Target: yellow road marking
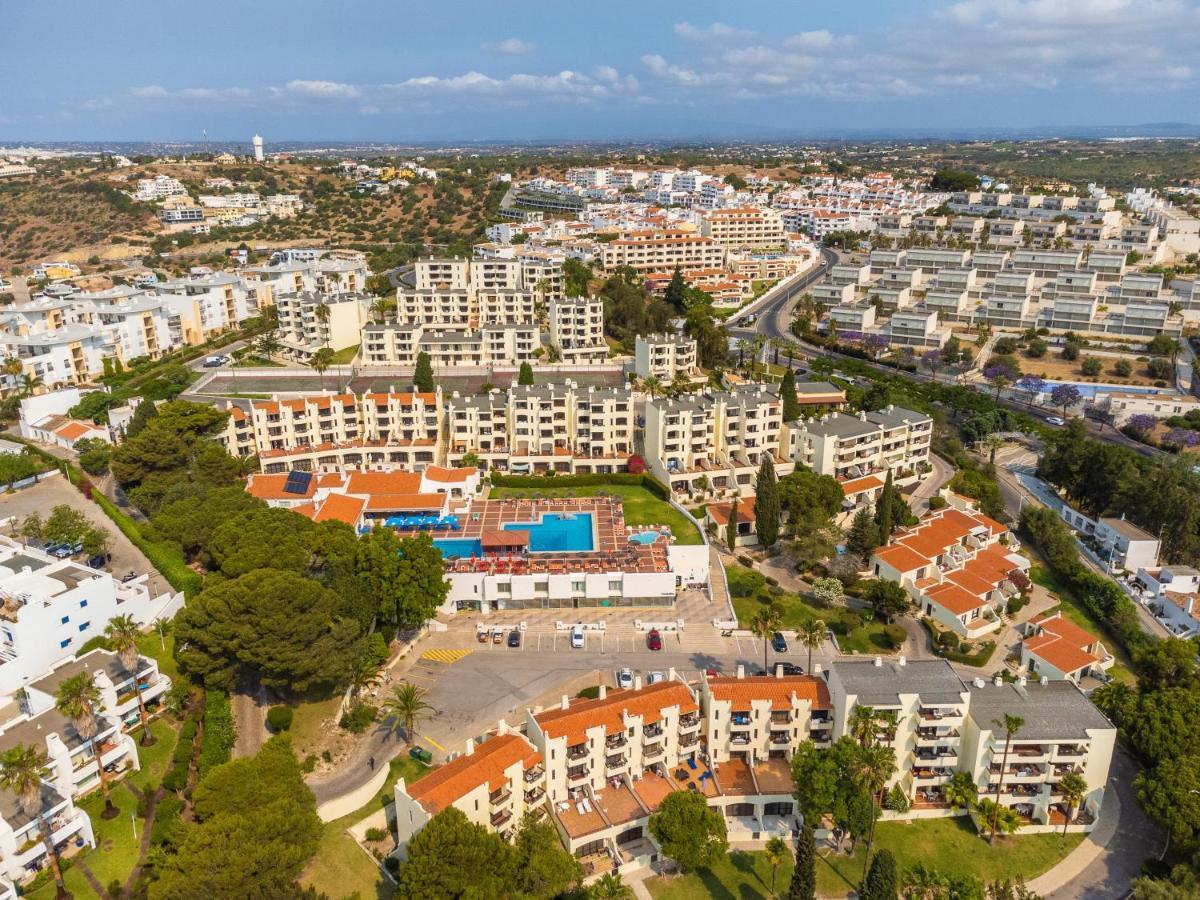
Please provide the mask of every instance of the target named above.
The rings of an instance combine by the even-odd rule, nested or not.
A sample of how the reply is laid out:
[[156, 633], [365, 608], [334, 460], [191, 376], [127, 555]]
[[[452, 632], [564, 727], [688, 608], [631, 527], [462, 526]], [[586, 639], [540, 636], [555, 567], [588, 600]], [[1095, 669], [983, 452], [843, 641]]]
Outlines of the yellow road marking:
[[428, 736], [423, 734], [417, 735], [423, 740], [432, 745], [440, 751], [443, 752], [447, 752], [445, 747], [435, 740]]
[[451, 649], [432, 649], [425, 651], [419, 659], [451, 665], [471, 653], [472, 649]]

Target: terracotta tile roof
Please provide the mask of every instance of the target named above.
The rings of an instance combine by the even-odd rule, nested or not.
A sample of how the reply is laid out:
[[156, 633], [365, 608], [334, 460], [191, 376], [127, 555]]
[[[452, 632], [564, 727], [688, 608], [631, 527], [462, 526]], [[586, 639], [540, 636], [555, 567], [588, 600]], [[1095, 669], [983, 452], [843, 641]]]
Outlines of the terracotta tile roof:
[[374, 512], [382, 512], [420, 510], [440, 510], [444, 507], [446, 500], [445, 494], [399, 493], [385, 493], [383, 494], [372, 494], [366, 498], [366, 510]]
[[354, 471], [349, 472], [345, 492], [352, 494], [416, 494], [420, 492], [421, 476], [416, 473], [402, 471], [386, 472], [375, 472]]
[[330, 521], [341, 521], [351, 525], [357, 524], [366, 503], [365, 499], [333, 493], [328, 496], [312, 518], [317, 522]]
[[317, 512], [317, 508], [315, 504], [311, 502], [298, 505], [291, 508], [291, 511], [304, 516], [309, 519], [313, 519]]
[[946, 574], [946, 581], [957, 585], [977, 597], [983, 597], [996, 587], [991, 580], [981, 577], [974, 572], [966, 568]]
[[952, 615], [959, 616], [970, 612], [984, 605], [984, 601], [958, 585], [950, 582], [946, 582], [923, 592], [924, 596], [934, 603], [949, 611]]
[[870, 475], [864, 477], [840, 482], [844, 495], [848, 497], [870, 490], [883, 487], [884, 483], [877, 475]]
[[625, 715], [641, 717], [645, 725], [662, 719], [662, 709], [679, 705], [680, 714], [698, 711], [698, 706], [687, 686], [677, 681], [666, 681], [638, 690], [612, 690], [604, 699], [576, 700], [565, 710], [558, 708], [546, 710], [536, 715], [535, 720], [546, 735], [551, 738], [565, 737], [568, 747], [584, 742], [588, 728], [602, 727], [606, 736], [625, 731]]
[[439, 466], [427, 466], [423, 474], [428, 480], [449, 483], [459, 483], [464, 482], [474, 476], [477, 472], [476, 467], [447, 468]]
[[66, 440], [73, 442], [98, 429], [84, 423], [73, 421], [69, 421], [54, 432], [56, 434]]
[[903, 544], [893, 544], [875, 551], [874, 556], [891, 566], [901, 573], [913, 571], [932, 564], [932, 560]]
[[469, 755], [461, 756], [422, 777], [408, 788], [408, 794], [432, 814], [436, 814], [477, 788], [486, 785], [490, 791], [495, 791], [506, 784], [505, 771], [516, 764], [520, 764], [522, 771], [531, 768], [541, 760], [537, 751], [524, 737], [514, 734], [493, 737], [483, 742]]
[[437, 399], [436, 393], [417, 392], [419, 393], [368, 393], [364, 395], [365, 399], [376, 405], [388, 405], [391, 400], [402, 406], [414, 405], [417, 399], [428, 405], [436, 405]]
[[[707, 511], [710, 517], [720, 526], [724, 526], [728, 524], [732, 502], [708, 504]], [[738, 503], [738, 522], [756, 522], [754, 508], [754, 497], [741, 498]]]
[[939, 515], [928, 518], [914, 528], [912, 532], [897, 541], [930, 558], [935, 558], [945, 552], [947, 548], [962, 541], [969, 533], [985, 524], [973, 516], [950, 507]]
[[481, 545], [486, 548], [526, 547], [529, 543], [529, 532], [525, 530], [494, 529], [483, 531], [481, 535]]
[[253, 496], [262, 500], [290, 500], [311, 499], [316, 489], [315, 479], [309, 479], [306, 491], [302, 494], [283, 491], [289, 473], [261, 474], [250, 474], [247, 482], [246, 491]]
[[779, 677], [769, 675], [738, 678], [734, 677], [720, 677], [708, 679], [708, 689], [713, 699], [730, 702], [733, 710], [749, 710], [753, 701], [770, 700], [772, 710], [792, 709], [792, 697], [811, 703], [814, 710], [832, 709], [827, 686], [822, 679], [812, 676], [785, 676]]
[[1065, 674], [1071, 674], [1102, 659], [1090, 649], [1099, 643], [1095, 636], [1056, 613], [1056, 615], [1035, 619], [1032, 624], [1039, 626], [1040, 632], [1036, 635], [1026, 638], [1023, 643], [1026, 650]]

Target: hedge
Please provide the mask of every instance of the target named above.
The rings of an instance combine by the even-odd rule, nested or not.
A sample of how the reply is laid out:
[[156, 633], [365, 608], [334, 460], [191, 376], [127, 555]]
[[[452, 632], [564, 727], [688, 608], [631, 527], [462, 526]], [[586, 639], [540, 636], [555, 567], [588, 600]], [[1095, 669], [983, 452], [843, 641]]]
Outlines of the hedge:
[[184, 807], [184, 802], [174, 794], [168, 793], [159, 800], [155, 809], [155, 815], [150, 834], [151, 845], [160, 846], [169, 843], [173, 843], [175, 834], [181, 824], [181, 817]]
[[223, 692], [209, 689], [205, 692], [204, 711], [204, 729], [201, 736], [198, 763], [199, 776], [202, 778], [215, 767], [229, 761], [236, 738], [236, 731], [229, 696]]
[[662, 500], [670, 500], [670, 490], [656, 479], [646, 473], [636, 474], [628, 473], [553, 475], [515, 475], [494, 473], [489, 478], [493, 485], [499, 487], [544, 489], [574, 487], [591, 487], [609, 485], [629, 485], [642, 487]]
[[[923, 617], [920, 621], [928, 633], [936, 654], [950, 661], [973, 667], [981, 667], [987, 664], [996, 649], [996, 642], [989, 640], [980, 645], [979, 649], [972, 653], [963, 652], [958, 648], [962, 642], [959, 636], [955, 632], [948, 630], [942, 630], [927, 617]], [[950, 635], [953, 643], [953, 650], [942, 640]]]
[[182, 591], [188, 599], [198, 593], [203, 586], [203, 577], [187, 566], [181, 550], [173, 544], [151, 541], [145, 538], [136, 522], [120, 510], [98, 491], [93, 491], [91, 499], [98, 504], [125, 536], [140, 550], [175, 590]]

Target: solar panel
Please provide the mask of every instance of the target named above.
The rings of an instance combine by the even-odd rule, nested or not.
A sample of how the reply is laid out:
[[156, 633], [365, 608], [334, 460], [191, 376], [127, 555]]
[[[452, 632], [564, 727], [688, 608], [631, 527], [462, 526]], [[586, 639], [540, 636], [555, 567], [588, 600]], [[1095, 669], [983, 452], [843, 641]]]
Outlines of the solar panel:
[[283, 487], [283, 492], [303, 495], [307, 493], [313, 476], [311, 472], [297, 471], [293, 471], [288, 474]]

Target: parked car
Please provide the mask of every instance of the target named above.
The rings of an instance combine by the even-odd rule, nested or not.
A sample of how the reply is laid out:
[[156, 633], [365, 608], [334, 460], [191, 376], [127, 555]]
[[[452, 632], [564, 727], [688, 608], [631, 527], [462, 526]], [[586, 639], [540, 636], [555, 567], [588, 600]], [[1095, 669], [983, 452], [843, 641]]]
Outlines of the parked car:
[[784, 675], [804, 675], [805, 671], [803, 667], [789, 662], [782, 662], [777, 664], [778, 669], [781, 670]]
[[662, 648], [662, 639], [660, 634], [656, 629], [649, 632], [647, 638], [647, 646], [650, 651], [660, 651]]
[[45, 545], [42, 549], [42, 551], [50, 555], [57, 555], [57, 552], [65, 545], [60, 542], [54, 542]]
[[1045, 421], [1049, 424], [1057, 426], [1063, 426], [1067, 423], [1060, 417], [1056, 416], [1046, 416]]
[[138, 577], [137, 573], [131, 570], [125, 575], [121, 578], [122, 583], [126, 583], [130, 582]]
[[648, 673], [646, 681], [647, 685], [657, 684], [666, 680], [666, 676], [664, 672], [657, 670]]
[[772, 638], [772, 650], [777, 653], [784, 653], [788, 652], [788, 646], [785, 638], [783, 634], [779, 632], [775, 632]]
[[477, 639], [479, 643], [487, 643], [490, 633], [486, 628], [481, 630], [477, 631]]
[[634, 674], [632, 669], [627, 667], [617, 670], [616, 677], [617, 688], [628, 689], [633, 687], [634, 679]]
[[710, 678], [715, 678], [720, 677], [721, 674], [719, 670], [711, 668], [705, 669], [705, 675]]
[[108, 554], [97, 554], [90, 557], [87, 561], [86, 565], [91, 568], [96, 569], [102, 569], [108, 562]]
[[583, 649], [585, 645], [584, 633], [582, 628], [577, 627], [571, 631], [570, 638], [570, 645], [572, 649]]
[[509, 633], [507, 644], [511, 648], [519, 648], [521, 645], [521, 634], [519, 630], [515, 629]]
[[500, 644], [504, 639], [504, 631], [500, 628], [495, 628], [492, 632], [492, 640], [493, 644]]

